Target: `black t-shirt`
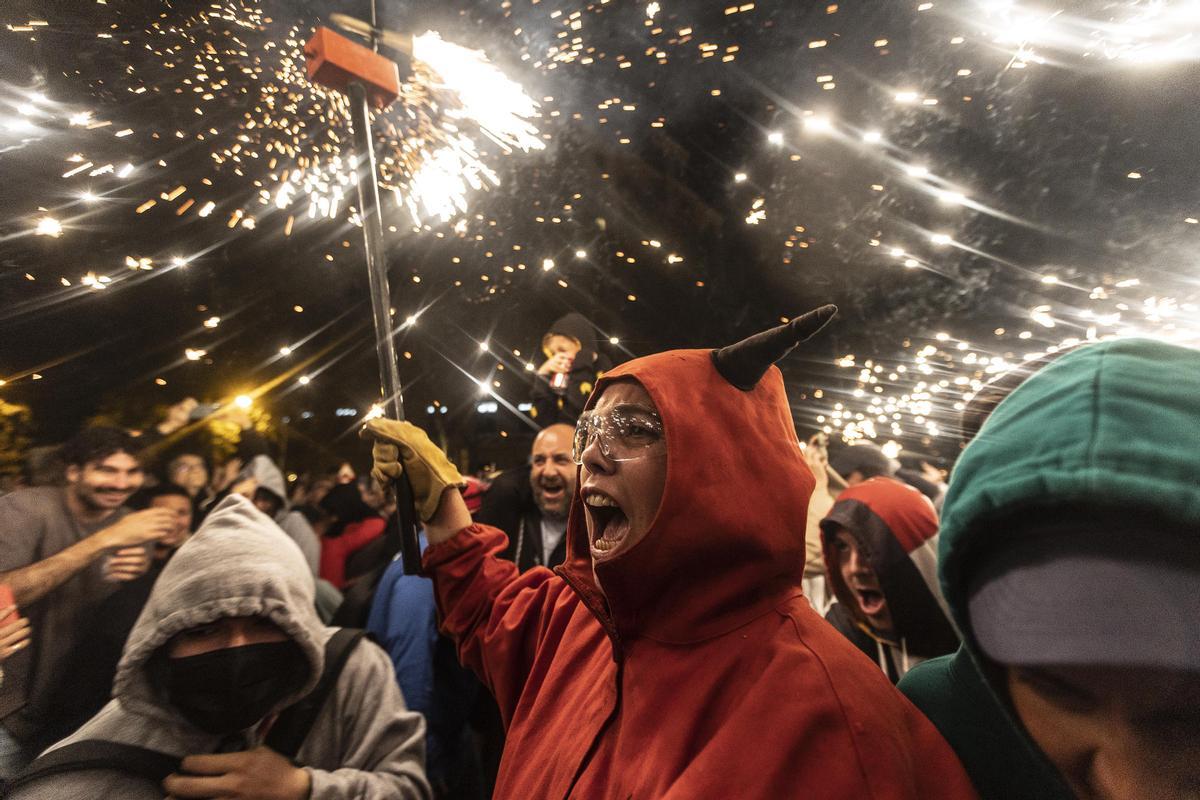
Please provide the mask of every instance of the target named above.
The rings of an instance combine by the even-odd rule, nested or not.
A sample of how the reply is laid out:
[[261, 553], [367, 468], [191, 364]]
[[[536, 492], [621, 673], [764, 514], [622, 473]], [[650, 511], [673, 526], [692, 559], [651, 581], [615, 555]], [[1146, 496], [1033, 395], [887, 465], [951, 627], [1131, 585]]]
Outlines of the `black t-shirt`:
[[103, 708], [111, 698], [113, 680], [128, 637], [149, 597], [154, 585], [166, 562], [154, 558], [147, 573], [132, 581], [119, 584], [118, 589], [88, 611], [83, 621], [84, 627], [75, 641], [75, 646], [63, 662], [63, 674], [69, 678], [60, 682], [59, 690], [48, 700], [46, 726], [40, 733], [39, 748], [48, 746], [69, 735]]

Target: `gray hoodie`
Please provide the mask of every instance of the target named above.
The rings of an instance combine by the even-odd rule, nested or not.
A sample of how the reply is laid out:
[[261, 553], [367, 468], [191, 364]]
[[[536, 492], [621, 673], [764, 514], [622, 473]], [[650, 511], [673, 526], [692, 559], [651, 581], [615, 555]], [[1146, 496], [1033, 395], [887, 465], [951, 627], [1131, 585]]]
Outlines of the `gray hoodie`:
[[[322, 625], [314, 612], [314, 582], [297, 547], [243, 496], [231, 496], [222, 501], [197, 532], [166, 565], [130, 635], [114, 681], [114, 699], [75, 734], [54, 747], [85, 739], [100, 739], [141, 746], [180, 757], [213, 752], [220, 738], [195, 728], [175, 712], [146, 676], [146, 665], [151, 656], [179, 632], [230, 616], [262, 616], [270, 619], [300, 646], [312, 668], [302, 691], [280, 702], [281, 709], [311, 692], [323, 669], [325, 644], [335, 630]], [[420, 714], [408, 711], [396, 684], [392, 662], [383, 650], [365, 639], [352, 652], [335, 687], [296, 758], [312, 775], [312, 800], [430, 798], [432, 794], [424, 774], [424, 721]], [[67, 800], [106, 797], [128, 800], [162, 800], [163, 789], [143, 779], [112, 771], [90, 770], [46, 778], [22, 788], [13, 798]], [[257, 746], [261, 737], [247, 731], [248, 746]]]
[[266, 455], [257, 455], [249, 462], [239, 475], [239, 479], [254, 478], [258, 486], [271, 492], [279, 498], [282, 504], [275, 518], [276, 523], [293, 539], [300, 548], [313, 575], [319, 575], [320, 553], [320, 541], [304, 515], [297, 511], [290, 510], [287, 499], [287, 493], [282, 473], [274, 462]]

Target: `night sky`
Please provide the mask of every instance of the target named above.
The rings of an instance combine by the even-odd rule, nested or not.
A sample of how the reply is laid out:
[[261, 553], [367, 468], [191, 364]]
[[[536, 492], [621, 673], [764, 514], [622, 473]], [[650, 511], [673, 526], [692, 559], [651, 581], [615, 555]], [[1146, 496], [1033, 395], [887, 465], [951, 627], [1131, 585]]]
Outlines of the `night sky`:
[[[503, 147], [478, 119], [456, 115], [455, 58], [439, 73], [418, 58], [401, 100], [374, 121], [384, 180], [384, 219], [407, 414], [480, 462], [519, 460], [531, 428], [518, 412], [544, 329], [567, 310], [585, 313], [613, 362], [664, 349], [722, 345], [828, 301], [842, 309], [834, 326], [782, 364], [801, 435], [819, 429], [950, 455], [957, 451], [957, 411], [973, 389], [1016, 362], [1076, 340], [1140, 334], [1200, 345], [1200, 158], [1200, 9], [1192, 2], [855, 1], [444, 0], [438, 3], [383, 3], [381, 24], [478, 50], [537, 105], [521, 144]], [[354, 188], [336, 180], [349, 169], [350, 131], [341, 100], [305, 84], [299, 46], [333, 10], [364, 18], [366, 4], [303, 2], [9, 2], [0, 11], [0, 387], [0, 398], [30, 405], [38, 441], [59, 441], [94, 413], [120, 409], [131, 426], [187, 394], [215, 403], [247, 391], [276, 420], [286, 417], [306, 459], [366, 455], [352, 433], [378, 395], [378, 377]], [[479, 180], [446, 207], [424, 167], [452, 151]]]

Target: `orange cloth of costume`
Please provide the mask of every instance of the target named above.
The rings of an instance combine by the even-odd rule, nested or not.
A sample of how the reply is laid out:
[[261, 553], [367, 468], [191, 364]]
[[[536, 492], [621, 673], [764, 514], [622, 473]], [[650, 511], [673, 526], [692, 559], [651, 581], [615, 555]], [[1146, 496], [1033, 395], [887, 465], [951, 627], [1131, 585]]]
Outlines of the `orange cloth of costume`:
[[895, 690], [877, 668], [812, 610], [801, 592], [806, 514], [813, 481], [802, 457], [779, 371], [773, 367], [749, 392], [732, 387], [715, 368], [710, 350], [671, 351], [629, 362], [603, 376], [591, 401], [610, 383], [628, 378], [640, 382], [658, 407], [667, 441], [667, 481], [657, 516], [647, 536], [625, 553], [593, 569], [581, 499], [576, 495], [568, 521], [568, 561], [554, 572], [540, 567], [519, 575], [514, 565], [496, 557], [506, 542], [500, 530], [474, 525], [426, 551], [424, 562], [434, 581], [444, 630], [456, 639], [463, 662], [477, 672], [497, 698], [508, 733], [495, 796], [503, 798], [669, 798], [673, 800], [811, 798], [827, 800], [945, 800], [976, 797], [954, 754], [929, 722]]

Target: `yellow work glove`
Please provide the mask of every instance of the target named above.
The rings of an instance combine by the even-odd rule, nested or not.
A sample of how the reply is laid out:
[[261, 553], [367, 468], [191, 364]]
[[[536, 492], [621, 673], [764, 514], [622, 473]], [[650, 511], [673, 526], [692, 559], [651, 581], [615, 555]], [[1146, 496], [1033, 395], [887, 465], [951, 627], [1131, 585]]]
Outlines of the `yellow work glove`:
[[443, 492], [450, 487], [465, 488], [466, 482], [441, 449], [434, 444], [422, 429], [407, 422], [376, 418], [368, 421], [360, 433], [360, 437], [373, 439], [373, 475], [382, 487], [399, 478], [407, 470], [418, 513], [423, 521], [428, 522], [437, 511]]

